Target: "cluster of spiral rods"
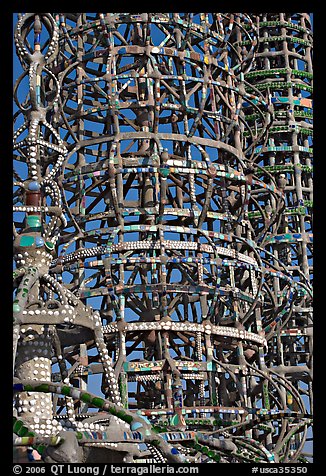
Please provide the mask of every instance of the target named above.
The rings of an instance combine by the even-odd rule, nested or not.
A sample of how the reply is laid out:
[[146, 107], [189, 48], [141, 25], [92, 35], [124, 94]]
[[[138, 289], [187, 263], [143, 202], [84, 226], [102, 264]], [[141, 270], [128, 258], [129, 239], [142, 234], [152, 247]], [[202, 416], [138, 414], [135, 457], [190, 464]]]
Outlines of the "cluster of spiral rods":
[[309, 448], [312, 433], [312, 34], [309, 13], [22, 13], [17, 15], [14, 40], [21, 69], [14, 85], [14, 301], [13, 305], [14, 389], [14, 461], [40, 459], [46, 462], [209, 463], [311, 463]]

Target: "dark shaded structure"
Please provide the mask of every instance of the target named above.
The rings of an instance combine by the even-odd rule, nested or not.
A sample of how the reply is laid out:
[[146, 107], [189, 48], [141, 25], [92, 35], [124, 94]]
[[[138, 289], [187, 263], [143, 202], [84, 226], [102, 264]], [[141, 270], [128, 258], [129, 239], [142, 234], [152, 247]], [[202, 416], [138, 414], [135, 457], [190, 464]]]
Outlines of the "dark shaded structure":
[[[33, 446], [45, 461], [158, 462], [306, 462], [304, 447], [312, 413], [311, 229], [312, 225], [312, 94], [311, 32], [308, 14], [226, 14], [28, 13], [20, 16], [15, 31], [16, 50], [23, 70], [15, 85], [15, 119], [14, 248], [15, 268], [14, 335], [15, 447]], [[94, 375], [101, 375], [101, 397], [89, 392]]]

